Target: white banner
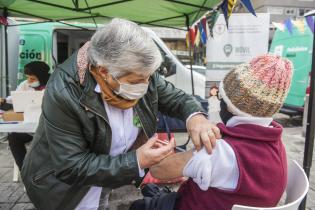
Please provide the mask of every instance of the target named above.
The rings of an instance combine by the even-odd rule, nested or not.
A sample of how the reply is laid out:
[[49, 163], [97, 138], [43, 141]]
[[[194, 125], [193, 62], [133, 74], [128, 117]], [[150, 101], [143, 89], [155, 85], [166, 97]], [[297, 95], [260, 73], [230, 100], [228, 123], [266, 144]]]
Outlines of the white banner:
[[207, 81], [220, 81], [228, 71], [232, 69], [236, 65], [248, 61], [257, 55], [266, 54], [268, 51], [269, 27], [270, 23], [270, 15], [266, 14], [258, 13], [256, 17], [251, 14], [242, 13], [237, 14], [232, 14], [229, 20], [229, 28], [226, 27], [224, 16], [221, 13], [213, 29], [214, 38], [209, 37], [207, 43], [207, 74], [206, 72]]

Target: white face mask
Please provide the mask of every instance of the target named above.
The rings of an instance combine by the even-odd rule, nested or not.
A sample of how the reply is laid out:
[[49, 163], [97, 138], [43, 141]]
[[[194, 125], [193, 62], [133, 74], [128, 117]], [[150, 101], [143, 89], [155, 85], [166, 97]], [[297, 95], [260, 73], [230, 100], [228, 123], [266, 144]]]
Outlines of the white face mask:
[[40, 86], [40, 85], [39, 81], [35, 81], [37, 82], [30, 83], [29, 86], [33, 88], [36, 88]]
[[149, 85], [145, 83], [133, 84], [127, 84], [119, 82], [119, 80], [113, 77], [119, 84], [119, 86], [118, 90], [114, 90], [115, 94], [116, 94], [128, 100], [134, 100], [139, 99], [144, 96], [147, 92], [148, 86]]

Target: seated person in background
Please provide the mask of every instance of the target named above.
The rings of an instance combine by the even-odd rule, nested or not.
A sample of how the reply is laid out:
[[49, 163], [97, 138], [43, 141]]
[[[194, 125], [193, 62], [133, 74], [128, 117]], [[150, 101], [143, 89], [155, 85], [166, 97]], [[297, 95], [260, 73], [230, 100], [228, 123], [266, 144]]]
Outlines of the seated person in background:
[[190, 151], [171, 155], [150, 169], [153, 176], [160, 179], [168, 179], [183, 176], [191, 177], [183, 183], [177, 193], [177, 200], [174, 209], [179, 210], [230, 210], [234, 204], [262, 207], [272, 207], [277, 205], [286, 187], [287, 181], [287, 163], [285, 149], [281, 139], [282, 126], [273, 121], [272, 117], [281, 107], [289, 90], [292, 74], [292, 65], [290, 61], [273, 55], [265, 55], [253, 59], [250, 63], [241, 64], [226, 75], [219, 88], [219, 92], [222, 97], [220, 115], [224, 123], [217, 124], [222, 134], [222, 139], [217, 141], [216, 147], [209, 156], [203, 147], [200, 151]]
[[[21, 83], [17, 88], [16, 91], [40, 91], [44, 90], [48, 81], [50, 75], [49, 72], [50, 68], [45, 62], [39, 61], [34, 61], [29, 63], [24, 66], [24, 73], [27, 79]], [[8, 136], [9, 145], [15, 161], [19, 168], [21, 171], [21, 169], [26, 152], [25, 144], [32, 140], [32, 136], [26, 133], [10, 133]], [[10, 96], [5, 99], [0, 99], [0, 110], [3, 107], [10, 107], [12, 110], [12, 100]]]
[[219, 114], [220, 108], [220, 101], [218, 95], [218, 87], [215, 85], [210, 88], [208, 102], [208, 112], [209, 120], [212, 122], [218, 123], [221, 122]]
[[[24, 73], [26, 78], [27, 79], [20, 83], [16, 89], [16, 91], [39, 91], [44, 90], [48, 81], [50, 75], [49, 72], [50, 68], [45, 62], [39, 61], [34, 61], [29, 63], [24, 66]], [[10, 109], [12, 109], [12, 100], [11, 96], [6, 97], [8, 98], [0, 98], [0, 109], [5, 109], [4, 106], [8, 104], [11, 104]]]

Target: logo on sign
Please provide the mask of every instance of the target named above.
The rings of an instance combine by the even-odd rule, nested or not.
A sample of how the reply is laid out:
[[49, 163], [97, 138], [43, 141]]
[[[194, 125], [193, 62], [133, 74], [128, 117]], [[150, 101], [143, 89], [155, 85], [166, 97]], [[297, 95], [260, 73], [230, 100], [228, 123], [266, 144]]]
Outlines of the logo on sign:
[[231, 54], [233, 50], [233, 48], [231, 44], [226, 44], [225, 46], [224, 44], [223, 50], [227, 58], [228, 57], [231, 55]]
[[241, 46], [239, 47], [235, 47], [235, 54], [239, 56], [249, 56], [250, 54], [250, 47], [245, 46]]
[[217, 35], [221, 35], [225, 32], [226, 28], [227, 27], [223, 24], [216, 24], [214, 27], [214, 31]]

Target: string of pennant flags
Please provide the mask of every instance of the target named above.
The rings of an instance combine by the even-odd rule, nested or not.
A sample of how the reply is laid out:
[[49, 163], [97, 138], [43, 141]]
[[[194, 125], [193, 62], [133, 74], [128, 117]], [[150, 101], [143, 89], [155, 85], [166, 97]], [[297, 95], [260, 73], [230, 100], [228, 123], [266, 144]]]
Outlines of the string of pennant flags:
[[306, 26], [306, 24], [314, 35], [314, 17], [310, 16], [307, 17], [295, 20], [293, 20], [289, 18], [285, 20], [285, 21], [281, 23], [277, 22], [272, 22], [272, 23], [277, 29], [281, 31], [285, 31], [286, 28], [292, 36], [294, 27], [296, 27], [299, 32], [303, 34], [304, 34]]
[[190, 44], [193, 48], [194, 46], [198, 47], [201, 44], [205, 46], [209, 36], [213, 38], [213, 29], [216, 22], [219, 16], [219, 10], [220, 8], [225, 18], [226, 24], [228, 28], [228, 21], [238, 1], [251, 13], [256, 16], [256, 14], [250, 0], [223, 0], [223, 1], [220, 6], [216, 9], [212, 11], [205, 16], [200, 21], [190, 28], [186, 35], [186, 42], [187, 48]]

